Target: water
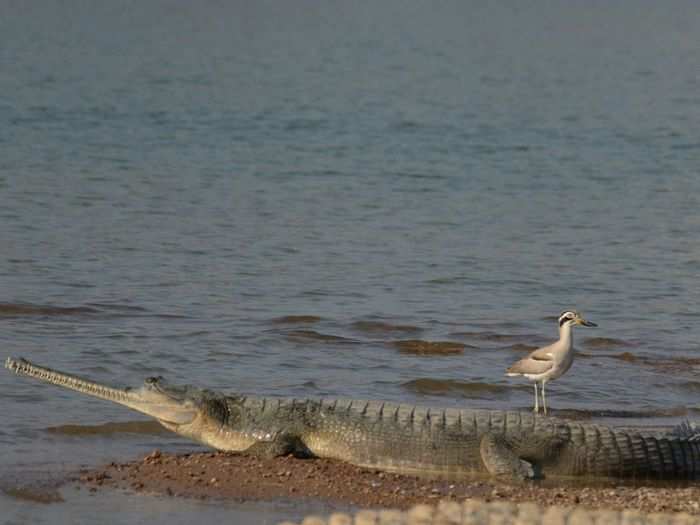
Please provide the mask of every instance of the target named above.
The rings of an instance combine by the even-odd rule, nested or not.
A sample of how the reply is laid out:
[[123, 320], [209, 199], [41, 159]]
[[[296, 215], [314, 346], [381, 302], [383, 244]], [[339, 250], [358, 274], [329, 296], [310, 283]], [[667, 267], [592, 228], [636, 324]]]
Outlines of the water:
[[[104, 490], [93, 493], [83, 490], [77, 491], [72, 486], [61, 490], [59, 496], [64, 500], [60, 503], [30, 505], [21, 500], [8, 498], [0, 492], [0, 506], [3, 510], [3, 517], [8, 525], [33, 524], [73, 523], [81, 525], [106, 523], [119, 524], [178, 523], [194, 522], [204, 517], [226, 523], [272, 525], [291, 519], [301, 521], [303, 515], [294, 503], [282, 501], [258, 503], [250, 503], [244, 502], [232, 503], [189, 500], [133, 494]], [[336, 511], [345, 511], [349, 509], [317, 504], [316, 512], [329, 514]], [[85, 509], [98, 509], [97, 513], [88, 514]]]
[[[366, 397], [432, 405], [529, 408], [532, 387], [503, 377], [503, 370], [526, 351], [556, 336], [555, 315], [573, 306], [601, 326], [575, 332], [579, 356], [570, 372], [548, 388], [550, 404], [561, 413], [625, 424], [666, 424], [697, 415], [700, 315], [699, 269], [700, 121], [700, 13], [693, 2], [608, 2], [462, 3], [297, 3], [150, 2], [3, 3], [0, 7], [0, 236], [3, 248], [0, 269], [0, 359], [13, 355], [110, 383], [137, 385], [148, 375], [161, 374], [173, 381], [258, 394]], [[153, 449], [192, 450], [186, 440], [132, 423], [143, 419], [125, 409], [0, 372], [3, 424], [0, 430], [0, 486], [9, 490], [30, 480], [59, 477], [75, 468], [138, 457]], [[70, 524], [100, 505], [76, 496], [49, 505], [3, 497], [0, 504], [18, 506], [36, 521], [45, 514]], [[188, 522], [193, 503], [172, 501], [168, 523]], [[421, 342], [461, 343], [464, 352], [420, 352]], [[134, 520], [152, 518], [147, 508], [133, 506]], [[200, 515], [218, 516], [216, 506], [197, 508]]]

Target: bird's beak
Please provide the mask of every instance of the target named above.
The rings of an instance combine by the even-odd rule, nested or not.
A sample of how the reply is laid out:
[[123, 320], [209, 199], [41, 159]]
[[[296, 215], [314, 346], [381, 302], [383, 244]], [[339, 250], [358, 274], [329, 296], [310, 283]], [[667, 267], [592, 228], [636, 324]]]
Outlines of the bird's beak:
[[586, 320], [582, 318], [578, 318], [577, 320], [577, 324], [588, 327], [595, 327], [599, 326], [597, 324]]

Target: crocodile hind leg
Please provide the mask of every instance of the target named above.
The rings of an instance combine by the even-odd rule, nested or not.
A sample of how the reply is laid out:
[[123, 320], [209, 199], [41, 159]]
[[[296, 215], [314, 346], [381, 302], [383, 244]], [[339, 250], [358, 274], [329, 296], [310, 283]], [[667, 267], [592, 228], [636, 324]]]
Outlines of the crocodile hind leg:
[[282, 433], [274, 436], [271, 440], [259, 441], [244, 450], [245, 453], [256, 457], [268, 459], [280, 456], [291, 454], [299, 458], [309, 458], [314, 456], [297, 436], [292, 434]]
[[518, 480], [530, 479], [534, 478], [534, 470], [532, 464], [519, 458], [508, 444], [502, 437], [487, 433], [482, 438], [480, 444], [480, 454], [485, 467], [489, 473], [495, 476], [512, 478]]

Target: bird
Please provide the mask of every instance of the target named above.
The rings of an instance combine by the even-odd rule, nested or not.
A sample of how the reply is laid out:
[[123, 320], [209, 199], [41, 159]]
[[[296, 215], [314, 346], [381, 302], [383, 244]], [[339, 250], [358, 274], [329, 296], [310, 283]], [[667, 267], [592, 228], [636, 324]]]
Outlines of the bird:
[[566, 310], [558, 316], [559, 334], [559, 340], [552, 344], [536, 349], [526, 357], [518, 361], [506, 370], [506, 375], [511, 377], [522, 376], [534, 381], [535, 395], [534, 413], [539, 413], [538, 381], [541, 385], [541, 392], [543, 411], [546, 416], [547, 412], [545, 393], [545, 383], [558, 378], [568, 371], [572, 364], [574, 357], [572, 328], [577, 325], [589, 327], [597, 327], [595, 323], [585, 320], [580, 313], [574, 310]]

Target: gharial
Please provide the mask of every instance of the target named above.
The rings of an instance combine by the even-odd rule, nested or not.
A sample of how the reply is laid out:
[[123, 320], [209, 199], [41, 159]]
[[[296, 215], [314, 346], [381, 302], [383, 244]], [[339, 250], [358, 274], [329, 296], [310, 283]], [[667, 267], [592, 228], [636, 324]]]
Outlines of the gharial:
[[376, 401], [340, 400], [301, 400], [224, 394], [188, 386], [170, 386], [161, 378], [148, 378], [140, 388], [115, 388], [36, 365], [24, 359], [8, 358], [4, 366], [18, 374], [31, 377], [124, 405], [155, 418], [164, 426], [178, 434], [222, 451], [233, 451], [265, 456], [292, 454], [297, 456], [333, 458], [368, 468], [404, 473], [459, 477], [481, 472], [518, 479], [552, 476], [626, 477], [675, 479], [697, 477], [700, 472], [700, 434], [687, 424], [666, 433], [618, 429], [590, 423], [570, 421], [526, 412], [428, 408]]
[[576, 311], [569, 310], [561, 313], [558, 320], [560, 339], [552, 344], [535, 350], [526, 357], [518, 361], [505, 371], [507, 376], [523, 376], [534, 381], [535, 395], [535, 401], [534, 412], [539, 412], [538, 381], [541, 385], [541, 395], [544, 414], [547, 415], [547, 410], [545, 394], [545, 384], [560, 377], [569, 370], [574, 360], [573, 339], [573, 326], [580, 325], [590, 327], [596, 327], [595, 323], [587, 321]]

